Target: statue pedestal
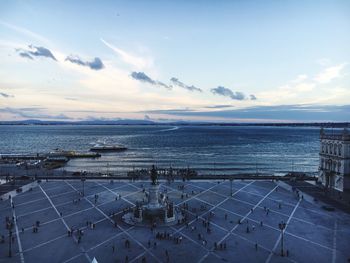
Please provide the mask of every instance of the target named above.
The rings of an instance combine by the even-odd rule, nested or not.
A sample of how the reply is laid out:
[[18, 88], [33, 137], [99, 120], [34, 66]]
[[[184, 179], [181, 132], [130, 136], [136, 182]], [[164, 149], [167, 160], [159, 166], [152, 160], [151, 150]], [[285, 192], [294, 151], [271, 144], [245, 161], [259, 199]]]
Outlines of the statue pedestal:
[[150, 185], [148, 193], [148, 200], [147, 204], [134, 208], [134, 212], [130, 212], [124, 215], [123, 218], [124, 222], [133, 225], [144, 226], [148, 226], [151, 224], [156, 223], [157, 225], [168, 226], [176, 224], [177, 222], [181, 222], [183, 219], [182, 213], [176, 210], [173, 204], [168, 204], [165, 198], [160, 199], [159, 190], [160, 185], [155, 183]]
[[158, 199], [159, 186], [158, 184], [154, 185], [152, 184], [149, 189], [149, 194], [147, 207], [150, 209], [157, 209], [161, 207], [161, 206]]

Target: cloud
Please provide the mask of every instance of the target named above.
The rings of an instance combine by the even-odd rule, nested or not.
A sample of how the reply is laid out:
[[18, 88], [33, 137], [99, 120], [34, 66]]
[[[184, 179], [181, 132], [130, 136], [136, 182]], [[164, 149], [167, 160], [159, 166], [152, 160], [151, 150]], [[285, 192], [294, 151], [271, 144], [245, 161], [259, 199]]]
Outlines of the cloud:
[[19, 33], [27, 36], [31, 38], [39, 41], [43, 43], [49, 43], [50, 41], [46, 38], [36, 33], [25, 28], [14, 25], [0, 20], [0, 25], [4, 26]]
[[317, 76], [313, 79], [317, 82], [322, 84], [327, 83], [328, 83], [334, 79], [342, 77], [342, 70], [346, 67], [347, 63], [343, 63], [338, 65], [330, 67], [329, 67], [325, 69], [317, 75], [315, 75]]
[[103, 39], [101, 37], [101, 40], [105, 45], [111, 49], [126, 63], [135, 67], [139, 69], [143, 69], [152, 66], [153, 63], [151, 59], [147, 58], [139, 57], [131, 54], [109, 43]]
[[67, 97], [64, 99], [72, 101], [77, 101], [80, 99], [72, 97]]
[[24, 58], [27, 58], [33, 60], [33, 56], [32, 58], [28, 53], [24, 52], [19, 52], [19, 55]]
[[190, 109], [186, 110], [182, 109], [157, 110], [145, 111], [142, 113], [149, 114], [149, 113], [156, 114], [171, 115], [179, 117], [194, 117], [217, 118], [227, 119], [227, 121], [233, 120], [240, 121], [248, 121], [261, 122], [278, 121], [301, 122], [305, 121], [310, 122], [350, 122], [350, 105], [335, 106], [333, 105], [306, 105], [287, 105], [265, 106], [258, 106], [240, 109], [213, 111], [195, 111]]
[[160, 86], [169, 89], [173, 88], [172, 87], [165, 84], [164, 83], [157, 80], [154, 80], [148, 76], [143, 72], [132, 72], [131, 75], [132, 78], [136, 80], [150, 84], [156, 86]]
[[203, 108], [207, 108], [212, 109], [224, 108], [235, 107], [231, 105], [213, 105], [211, 106], [207, 106]]
[[182, 114], [186, 115], [191, 112], [195, 112], [194, 110], [187, 108], [183, 109], [176, 109], [158, 110], [154, 110], [142, 111], [142, 113], [151, 114], [165, 114], [178, 115], [182, 115]]
[[252, 94], [250, 95], [248, 96], [250, 96], [250, 100], [257, 100], [256, 96]]
[[189, 86], [178, 80], [178, 79], [174, 77], [169, 80], [175, 85], [181, 87], [190, 91], [195, 91], [202, 92], [202, 90], [201, 89], [194, 86], [193, 85]]
[[49, 49], [42, 47], [37, 46], [29, 45], [29, 49], [16, 49], [17, 53], [18, 52], [21, 57], [25, 57], [31, 59], [33, 59], [33, 57], [45, 57], [50, 58], [56, 61], [58, 61], [57, 60]]
[[234, 92], [231, 90], [222, 86], [219, 86], [216, 88], [211, 89], [211, 92], [214, 94], [220, 95], [222, 96], [229, 97], [234, 100], [244, 100], [246, 98], [244, 94], [245, 93], [239, 92]]
[[11, 95], [6, 93], [0, 92], [0, 96], [1, 96], [5, 98], [13, 98], [14, 96], [15, 95]]
[[41, 112], [44, 108], [35, 108], [37, 107], [31, 108], [16, 108], [7, 107], [3, 108], [0, 108], [0, 112], [7, 113], [24, 118], [32, 118], [45, 119], [62, 120], [66, 120], [70, 119], [69, 117], [63, 114], [53, 115], [46, 114]]
[[67, 56], [67, 59], [66, 57], [65, 61], [69, 61], [72, 63], [77, 64], [83, 66], [89, 67], [91, 69], [96, 70], [100, 70], [104, 68], [104, 65], [100, 58], [96, 57], [91, 61], [84, 61], [77, 56], [69, 55], [71, 56]]
[[147, 115], [144, 115], [144, 119], [146, 120], [150, 120], [152, 119], [148, 116], [150, 115], [145, 114]]

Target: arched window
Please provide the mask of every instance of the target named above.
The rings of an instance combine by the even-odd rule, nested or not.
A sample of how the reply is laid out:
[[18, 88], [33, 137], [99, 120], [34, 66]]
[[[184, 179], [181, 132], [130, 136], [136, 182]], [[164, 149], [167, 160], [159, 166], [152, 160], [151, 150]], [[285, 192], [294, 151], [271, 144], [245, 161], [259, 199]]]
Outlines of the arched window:
[[330, 144], [330, 151], [329, 151], [331, 155], [333, 152], [333, 144]]
[[338, 151], [340, 157], [342, 154], [342, 145], [340, 144], [338, 148]]

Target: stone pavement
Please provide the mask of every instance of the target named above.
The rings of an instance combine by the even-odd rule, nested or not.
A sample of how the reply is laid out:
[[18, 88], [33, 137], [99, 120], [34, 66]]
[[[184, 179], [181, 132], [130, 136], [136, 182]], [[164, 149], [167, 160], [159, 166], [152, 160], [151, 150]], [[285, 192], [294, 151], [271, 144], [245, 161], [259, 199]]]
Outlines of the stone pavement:
[[[0, 201], [0, 240], [3, 234], [6, 241], [0, 244], [0, 262], [91, 262], [94, 257], [99, 262], [267, 262], [346, 262], [350, 257], [350, 215], [339, 210], [333, 211], [322, 210], [322, 202], [312, 203], [300, 198], [295, 194], [270, 181], [234, 181], [232, 185], [232, 197], [230, 181], [199, 181], [162, 183], [161, 188], [176, 205], [177, 209], [183, 209], [187, 217], [187, 223], [170, 227], [154, 228], [129, 226], [121, 221], [122, 214], [145, 196], [142, 190], [148, 187], [149, 182], [128, 182], [86, 181], [84, 187], [85, 197], [79, 194], [83, 189], [81, 181], [51, 181], [43, 182], [29, 191], [19, 194], [10, 200]], [[8, 257], [9, 244], [5, 221], [5, 216], [17, 218], [13, 228], [12, 257]], [[281, 231], [278, 225], [281, 221], [285, 222], [284, 238], [285, 256], [281, 256]], [[73, 233], [70, 237], [67, 231], [73, 228]], [[125, 247], [127, 239], [130, 243], [130, 247]], [[38, 229], [35, 234], [32, 229]]]

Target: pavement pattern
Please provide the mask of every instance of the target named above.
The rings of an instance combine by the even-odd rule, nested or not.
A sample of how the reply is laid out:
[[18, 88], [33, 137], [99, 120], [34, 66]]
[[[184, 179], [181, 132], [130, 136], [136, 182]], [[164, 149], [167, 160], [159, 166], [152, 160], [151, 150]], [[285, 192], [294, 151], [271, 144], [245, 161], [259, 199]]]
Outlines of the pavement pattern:
[[[287, 190], [273, 181], [234, 181], [231, 186], [230, 181], [198, 181], [161, 183], [160, 189], [172, 200], [178, 209], [182, 209], [187, 216], [187, 222], [169, 227], [140, 227], [127, 225], [120, 218], [126, 210], [145, 197], [144, 187], [147, 191], [148, 182], [92, 181], [82, 181], [45, 181], [30, 190], [0, 202], [0, 237], [4, 235], [4, 242], [0, 242], [0, 262], [51, 262], [91, 262], [94, 258], [99, 262], [282, 262], [346, 262], [350, 257], [350, 215], [341, 211], [327, 211], [322, 208], [322, 203], [304, 199], [302, 194]], [[5, 223], [5, 216], [16, 219], [13, 226], [12, 257], [8, 258], [9, 246], [9, 235]], [[282, 221], [286, 223], [285, 229], [281, 231], [278, 224]], [[282, 234], [284, 246], [284, 256], [281, 256]], [[73, 228], [73, 233], [70, 237], [67, 232]], [[80, 195], [84, 188], [84, 196]], [[82, 234], [76, 234], [78, 229]]]

